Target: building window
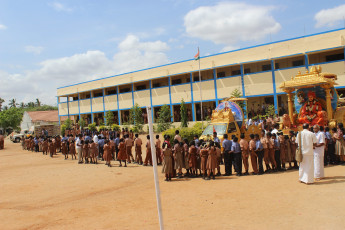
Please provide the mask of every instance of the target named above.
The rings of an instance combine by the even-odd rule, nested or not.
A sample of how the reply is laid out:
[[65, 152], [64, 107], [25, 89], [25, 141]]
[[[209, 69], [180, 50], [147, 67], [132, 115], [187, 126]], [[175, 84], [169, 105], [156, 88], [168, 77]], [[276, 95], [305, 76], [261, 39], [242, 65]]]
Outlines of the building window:
[[199, 80], [199, 76], [195, 76], [193, 79], [194, 82], [198, 82]]
[[275, 69], [279, 69], [280, 68], [279, 63], [275, 63]]
[[304, 65], [304, 61], [302, 60], [295, 60], [297, 61], [293, 61], [292, 64], [293, 67], [300, 66]]
[[172, 80], [172, 85], [182, 84], [182, 80], [180, 79], [174, 79], [176, 80]]
[[85, 98], [88, 99], [92, 96], [90, 94], [86, 94]]
[[108, 90], [107, 93], [107, 95], [113, 95], [117, 94], [117, 91], [115, 90]]
[[329, 62], [339, 60], [343, 60], [344, 58], [344, 53], [340, 53], [340, 54], [327, 55], [326, 58], [326, 62]]
[[131, 89], [129, 88], [122, 88], [124, 89], [120, 89], [120, 93], [126, 93], [131, 91]]
[[244, 74], [246, 74], [251, 73], [250, 68], [246, 68], [245, 70], [244, 68]]
[[77, 101], [78, 99], [78, 97], [73, 97], [73, 101]]
[[161, 84], [159, 83], [153, 83], [152, 87], [155, 88], [157, 88], [161, 86]]
[[[99, 93], [94, 93], [94, 97], [99, 97], [103, 96], [103, 93], [101, 92]], [[89, 98], [88, 96], [87, 98]]]
[[231, 74], [232, 76], [237, 75], [241, 75], [241, 71], [239, 70], [235, 70], [231, 72]]
[[190, 83], [190, 77], [187, 77], [186, 80], [187, 83]]
[[217, 73], [217, 78], [224, 78], [225, 76], [225, 72], [221, 72]]
[[146, 85], [140, 85], [136, 87], [136, 90], [142, 90], [146, 89]]
[[271, 64], [266, 64], [268, 65], [262, 65], [262, 71], [266, 71], [271, 70]]

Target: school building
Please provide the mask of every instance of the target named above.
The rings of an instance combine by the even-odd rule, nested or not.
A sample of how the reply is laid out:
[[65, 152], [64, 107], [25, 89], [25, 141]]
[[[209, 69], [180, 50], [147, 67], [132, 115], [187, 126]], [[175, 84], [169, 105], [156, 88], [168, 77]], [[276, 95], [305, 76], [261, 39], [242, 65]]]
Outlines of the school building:
[[238, 89], [247, 100], [247, 110], [256, 110], [263, 104], [273, 104], [278, 112], [287, 104], [287, 95], [278, 87], [282, 82], [290, 79], [300, 71], [304, 73], [311, 65], [320, 65], [323, 72], [338, 74], [337, 86], [338, 94], [345, 93], [345, 64], [344, 60], [345, 28], [284, 40], [212, 55], [201, 57], [201, 83], [199, 79], [199, 63], [193, 59], [146, 69], [66, 86], [57, 89], [57, 99], [59, 111], [59, 119], [63, 116], [73, 117], [76, 122], [81, 118], [85, 119], [87, 123], [104, 121], [106, 111], [113, 111], [116, 122], [121, 125], [127, 121], [130, 108], [137, 104], [145, 110], [146, 106], [152, 106], [154, 120], [157, 116], [157, 112], [162, 105], [166, 104], [170, 106], [172, 121], [179, 122], [180, 105], [182, 98], [186, 103], [189, 115], [189, 120], [194, 121], [200, 120], [200, 94], [199, 87], [201, 87], [203, 106], [208, 109], [214, 109], [223, 98], [229, 97], [233, 90]]

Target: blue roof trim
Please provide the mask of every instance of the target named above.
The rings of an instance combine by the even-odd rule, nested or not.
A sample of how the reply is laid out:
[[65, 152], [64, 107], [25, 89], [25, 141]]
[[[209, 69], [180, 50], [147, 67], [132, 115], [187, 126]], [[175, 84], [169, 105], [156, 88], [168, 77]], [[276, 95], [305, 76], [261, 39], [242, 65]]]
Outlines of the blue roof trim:
[[[310, 37], [322, 34], [330, 33], [338, 31], [345, 30], [345, 28], [338, 28], [340, 29], [336, 29], [317, 33], [308, 35], [305, 35], [293, 38], [286, 39], [268, 43], [258, 44], [260, 45], [251, 46], [234, 50], [218, 53], [206, 56], [200, 57], [200, 59], [206, 58], [223, 54], [235, 52], [248, 49], [259, 47], [272, 44], [294, 40], [303, 38]], [[182, 61], [171, 63], [165, 64], [158, 66], [148, 68], [125, 73], [117, 74], [119, 75], [114, 75], [97, 79], [79, 83], [74, 84], [66, 86], [59, 87], [56, 89], [60, 89], [91, 82], [97, 81], [114, 77], [121, 76], [128, 74], [130, 74], [143, 71], [157, 68], [172, 65], [190, 61], [194, 60], [194, 58], [192, 59], [182, 60]]]

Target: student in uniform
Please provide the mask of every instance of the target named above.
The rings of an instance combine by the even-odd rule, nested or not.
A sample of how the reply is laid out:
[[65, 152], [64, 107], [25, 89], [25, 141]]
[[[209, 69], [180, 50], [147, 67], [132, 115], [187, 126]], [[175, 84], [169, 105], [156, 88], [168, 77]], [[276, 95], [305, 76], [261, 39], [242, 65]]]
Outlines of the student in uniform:
[[43, 156], [44, 154], [47, 155], [48, 153], [48, 139], [46, 138], [45, 137], [42, 144], [42, 148]]
[[182, 170], [184, 167], [183, 146], [182, 148], [181, 144], [183, 143], [180, 143], [176, 138], [174, 141], [174, 149], [173, 147], [175, 162], [175, 170], [178, 170], [178, 178], [182, 178]]
[[258, 157], [258, 165], [259, 167], [258, 174], [261, 175], [264, 173], [263, 166], [264, 150], [263, 146], [260, 140], [260, 138], [258, 134], [255, 134], [255, 139], [256, 145], [255, 152]]
[[242, 156], [240, 144], [238, 142], [238, 138], [235, 136], [233, 139], [232, 144], [231, 151], [234, 157], [234, 163], [235, 161], [234, 167], [235, 165], [236, 176], [242, 176]]
[[251, 162], [253, 170], [253, 175], [258, 175], [257, 162], [257, 155], [255, 151], [256, 147], [256, 143], [254, 138], [255, 138], [254, 134], [250, 134], [250, 137], [251, 139], [249, 143], [249, 148], [250, 152]]
[[183, 141], [183, 150], [184, 160], [184, 164], [185, 168], [187, 171], [185, 175], [185, 176], [189, 176], [190, 175], [189, 164], [189, 150], [188, 141], [189, 140], [185, 139]]
[[204, 144], [199, 146], [200, 150], [201, 164], [201, 170], [203, 175], [203, 179], [206, 179], [207, 171], [207, 164], [208, 154], [208, 150], [206, 144], [207, 143], [202, 143]]
[[191, 177], [195, 177], [197, 174], [196, 164], [197, 162], [196, 163], [197, 159], [196, 156], [197, 152], [197, 148], [195, 146], [195, 141], [191, 141], [189, 149], [189, 157], [188, 161], [191, 175], [193, 176]]
[[277, 164], [275, 160], [275, 156], [274, 139], [273, 140], [272, 135], [269, 131], [267, 134], [268, 143], [269, 155], [269, 160], [271, 164], [271, 166], [273, 171], [277, 171]]
[[241, 139], [239, 143], [240, 145], [242, 156], [243, 163], [245, 170], [244, 176], [245, 175], [249, 175], [249, 161], [248, 163], [249, 157], [249, 144], [245, 137], [244, 133], [242, 133], [240, 137]]
[[73, 140], [71, 140], [69, 146], [69, 152], [72, 158], [73, 161], [73, 155], [76, 160], [76, 151], [75, 147], [76, 149], [75, 145], [75, 141]]
[[[213, 181], [215, 179], [215, 175], [216, 171], [215, 171], [217, 167], [217, 154], [215, 146], [215, 143], [212, 141], [211, 140], [208, 147], [208, 151], [207, 168], [207, 172], [208, 178], [207, 176], [206, 180], [210, 180], [210, 176], [212, 172], [212, 177]], [[242, 162], [241, 163], [242, 165]]]
[[112, 160], [111, 147], [109, 141], [110, 140], [107, 140], [105, 141], [104, 150], [103, 158], [106, 162], [105, 166], [106, 164], [109, 167], [111, 167], [111, 158]]
[[260, 141], [263, 147], [264, 155], [264, 160], [266, 167], [265, 173], [266, 172], [270, 172], [271, 168], [270, 166], [269, 155], [269, 150], [268, 145], [269, 145], [268, 143], [269, 141], [266, 135], [266, 134], [265, 130], [262, 130], [261, 133]]
[[67, 145], [67, 141], [63, 141], [61, 144], [62, 146], [61, 147], [61, 151], [64, 156], [65, 161], [67, 159], [68, 159]]
[[138, 134], [135, 134], [134, 147], [135, 145], [135, 161], [136, 163], [141, 165], [143, 164], [142, 155], [142, 141]]
[[162, 153], [163, 155], [163, 162], [162, 173], [165, 173], [165, 177], [166, 177], [165, 181], [171, 181], [172, 176], [173, 172], [173, 168], [172, 160], [173, 156], [172, 149], [167, 146], [169, 145], [165, 142], [164, 142], [162, 147], [163, 149]]
[[275, 133], [272, 134], [272, 138], [274, 145], [274, 158], [276, 162], [277, 168], [278, 171], [282, 171], [280, 157], [280, 143]]
[[279, 131], [278, 136], [280, 147], [280, 156], [279, 154], [281, 163], [281, 169], [285, 171], [286, 169], [286, 164], [285, 166], [286, 160], [286, 146], [285, 139], [283, 133], [284, 132], [280, 132]]
[[161, 140], [159, 139], [159, 135], [156, 135], [156, 140], [155, 144], [156, 152], [157, 165], [161, 165], [162, 164], [161, 151]]
[[131, 159], [134, 163], [135, 162], [134, 158], [132, 154], [132, 151], [133, 141], [129, 135], [130, 134], [126, 134], [125, 144], [126, 146], [127, 159], [127, 163], [131, 163]]
[[88, 161], [89, 155], [89, 142], [87, 139], [85, 142], [84, 140], [83, 147], [83, 157], [85, 161], [85, 164], [87, 164], [90, 162]]
[[152, 155], [151, 148], [150, 139], [150, 135], [147, 135], [146, 151], [146, 155], [144, 165], [145, 166], [149, 165], [148, 164], [149, 162], [152, 167]]
[[98, 148], [96, 143], [92, 140], [91, 140], [89, 145], [90, 157], [90, 163], [97, 164]]
[[126, 162], [127, 158], [126, 147], [124, 141], [124, 140], [122, 137], [119, 141], [119, 150], [118, 154], [117, 159], [118, 160], [120, 164], [119, 167], [122, 167], [122, 163], [121, 162], [123, 161], [125, 165], [123, 166], [126, 167], [127, 167]]

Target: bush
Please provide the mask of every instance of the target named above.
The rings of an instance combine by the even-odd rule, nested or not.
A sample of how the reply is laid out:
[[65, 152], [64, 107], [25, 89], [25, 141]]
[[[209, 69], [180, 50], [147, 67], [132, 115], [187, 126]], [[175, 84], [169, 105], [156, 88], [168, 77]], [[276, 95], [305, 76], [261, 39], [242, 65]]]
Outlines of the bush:
[[98, 128], [98, 131], [106, 129], [106, 126], [102, 125], [101, 124]]
[[67, 127], [64, 123], [63, 126], [62, 124], [60, 128], [61, 130], [61, 135], [64, 136], [65, 134], [65, 132]]
[[95, 131], [96, 129], [96, 123], [95, 122], [88, 125], [88, 129], [91, 131]]
[[78, 122], [79, 125], [82, 130], [86, 125], [86, 123], [84, 119], [82, 117]]
[[116, 124], [112, 124], [114, 125], [111, 125], [111, 129], [114, 130], [115, 128], [116, 131], [120, 131], [120, 126]]
[[105, 115], [105, 119], [107, 127], [108, 126], [112, 126], [115, 122], [115, 120], [114, 115], [112, 111], [107, 111]]
[[165, 135], [170, 135], [172, 141], [176, 133], [174, 132], [177, 130], [179, 130], [181, 138], [183, 139], [187, 139], [189, 142], [193, 140], [194, 136], [196, 135], [200, 136], [202, 133], [202, 128], [201, 130], [202, 125], [203, 124], [199, 122], [194, 125], [194, 126], [190, 128], [186, 127], [177, 129], [176, 128], [172, 128], [167, 130], [162, 133], [163, 137]]

